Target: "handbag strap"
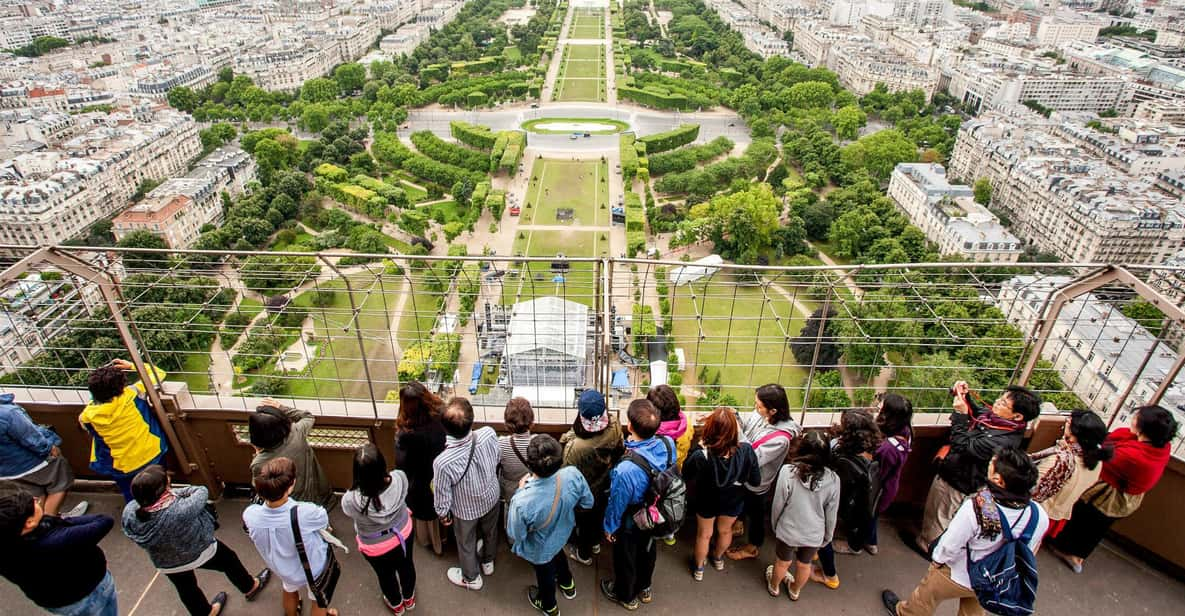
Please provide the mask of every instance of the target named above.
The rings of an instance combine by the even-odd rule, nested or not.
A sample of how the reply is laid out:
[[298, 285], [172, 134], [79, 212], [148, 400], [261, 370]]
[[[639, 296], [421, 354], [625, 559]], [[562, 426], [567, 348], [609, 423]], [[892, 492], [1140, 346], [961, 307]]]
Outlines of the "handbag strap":
[[466, 465], [458, 479], [454, 482], [452, 487], [455, 489], [466, 476], [472, 464], [474, 458], [476, 446], [476, 434], [471, 432], [471, 446], [470, 451]]
[[515, 435], [510, 435], [508, 439], [512, 451], [519, 460], [524, 466], [528, 466], [526, 458], [522, 454], [517, 447], [515, 443]]
[[555, 494], [551, 509], [543, 525], [539, 527], [540, 530], [549, 526], [553, 519], [559, 504], [562, 484], [562, 476], [557, 471], [556, 476]]
[[304, 545], [300, 530], [298, 518], [298, 506], [293, 506], [290, 510], [290, 516], [291, 526], [298, 554], [310, 591], [316, 593], [315, 580], [311, 570], [310, 563]]

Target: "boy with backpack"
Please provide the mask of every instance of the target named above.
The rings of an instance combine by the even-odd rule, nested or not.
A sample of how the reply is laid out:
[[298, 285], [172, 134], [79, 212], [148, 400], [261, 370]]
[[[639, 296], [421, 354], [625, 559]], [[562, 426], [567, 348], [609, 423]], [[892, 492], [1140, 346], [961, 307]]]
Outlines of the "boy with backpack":
[[1030, 458], [1019, 448], [1008, 447], [998, 451], [989, 464], [986, 486], [964, 501], [935, 547], [929, 571], [907, 600], [901, 600], [890, 589], [882, 592], [882, 602], [890, 616], [918, 616], [934, 614], [939, 604], [947, 600], [959, 599], [959, 616], [976, 616], [984, 613], [984, 609], [1003, 616], [1027, 616], [1032, 614], [1037, 590], [1036, 552], [1049, 524], [1048, 515], [1029, 496], [1037, 481], [1038, 473]]
[[655, 539], [677, 531], [683, 520], [686, 502], [686, 493], [676, 467], [676, 445], [669, 437], [654, 437], [660, 425], [659, 413], [650, 401], [639, 399], [630, 403], [627, 412], [627, 427], [626, 454], [610, 474], [610, 493], [603, 524], [606, 539], [613, 547], [614, 580], [601, 580], [601, 590], [605, 596], [628, 610], [636, 610], [640, 603], [652, 602], [651, 585], [656, 559]]

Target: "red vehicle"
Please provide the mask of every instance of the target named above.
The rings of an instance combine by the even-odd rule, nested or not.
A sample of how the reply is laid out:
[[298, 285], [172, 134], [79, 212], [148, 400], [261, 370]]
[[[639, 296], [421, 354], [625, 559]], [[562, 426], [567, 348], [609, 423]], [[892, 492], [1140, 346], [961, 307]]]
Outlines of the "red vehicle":
[[519, 216], [520, 214], [520, 207], [516, 205], [514, 205], [509, 208], [509, 212], [511, 216]]

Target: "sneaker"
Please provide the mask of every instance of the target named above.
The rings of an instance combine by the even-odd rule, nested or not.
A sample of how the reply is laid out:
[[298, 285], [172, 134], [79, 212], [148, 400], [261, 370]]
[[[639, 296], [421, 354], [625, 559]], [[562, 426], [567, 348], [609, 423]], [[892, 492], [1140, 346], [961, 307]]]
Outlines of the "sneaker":
[[416, 607], [416, 600], [414, 594], [409, 598], [403, 599], [402, 606], [405, 611], [413, 611]]
[[528, 587], [527, 592], [528, 603], [545, 616], [559, 616], [560, 612], [558, 605], [548, 609], [544, 608], [538, 598], [538, 587], [533, 585]]
[[900, 602], [899, 596], [890, 590], [883, 590], [881, 596], [883, 605], [888, 616], [898, 616], [897, 607]]
[[640, 605], [639, 600], [635, 598], [629, 601], [623, 601], [617, 598], [614, 593], [614, 583], [610, 580], [601, 580], [600, 587], [604, 596], [611, 601], [618, 604], [625, 609], [631, 611], [637, 610]]
[[394, 616], [401, 616], [405, 613], [405, 609], [401, 601], [399, 604], [393, 606], [384, 595], [383, 601], [387, 608], [391, 611]]
[[593, 545], [591, 549], [591, 553], [594, 555], [599, 555], [601, 552], [601, 547], [599, 543], [594, 545]]
[[879, 550], [877, 545], [873, 544], [865, 545], [865, 550], [868, 554], [873, 556], [877, 555]]
[[471, 590], [481, 590], [483, 586], [483, 580], [480, 574], [475, 580], [469, 581], [465, 580], [462, 571], [461, 567], [452, 567], [447, 570], [446, 576], [451, 583], [458, 586]]
[[677, 542], [674, 534], [661, 537], [663, 543], [668, 546], [674, 546]]
[[860, 554], [864, 551], [862, 550], [853, 549], [847, 542], [838, 540], [833, 542], [833, 548], [836, 553], [848, 555], [856, 555]]
[[567, 600], [571, 600], [575, 599], [576, 595], [576, 588], [575, 581], [574, 578], [566, 588], [563, 584], [557, 584], [558, 587], [563, 595]]
[[62, 513], [60, 517], [65, 518], [70, 518], [82, 516], [86, 513], [89, 507], [89, 503], [86, 501], [80, 501], [75, 507], [64, 513]]
[[486, 563], [482, 563], [481, 567], [483, 575], [489, 576], [494, 574], [495, 570], [495, 566], [493, 561]]
[[639, 591], [638, 599], [641, 603], [646, 604], [651, 603], [653, 599], [652, 595], [651, 588], [648, 587]]
[[703, 564], [698, 565], [693, 562], [690, 567], [692, 576], [695, 581], [702, 581], [704, 576], [704, 570], [705, 568]]
[[710, 565], [717, 571], [723, 571], [725, 564], [723, 558], [716, 558], [709, 556], [707, 560]]
[[[593, 564], [593, 558], [582, 558], [579, 554], [579, 550], [574, 547], [569, 547], [567, 550], [569, 558], [577, 562], [582, 565], [589, 566]], [[597, 552], [594, 548], [594, 554]]]

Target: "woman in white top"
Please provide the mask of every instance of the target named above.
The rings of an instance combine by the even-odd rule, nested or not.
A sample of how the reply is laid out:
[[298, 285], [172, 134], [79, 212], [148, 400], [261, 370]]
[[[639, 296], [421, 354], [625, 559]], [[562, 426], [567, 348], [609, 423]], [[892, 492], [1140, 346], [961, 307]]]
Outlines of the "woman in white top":
[[1108, 433], [1106, 423], [1095, 413], [1088, 410], [1073, 411], [1066, 419], [1063, 436], [1055, 445], [1032, 455], [1033, 460], [1037, 463], [1039, 478], [1032, 495], [1033, 500], [1041, 504], [1051, 519], [1048, 539], [1057, 536], [1071, 516], [1074, 505], [1082, 494], [1098, 481], [1102, 468], [1102, 463], [1111, 459], [1114, 454], [1114, 448], [1105, 444]]
[[385, 458], [375, 444], [369, 443], [356, 450], [353, 462], [353, 488], [342, 497], [342, 510], [354, 521], [358, 550], [376, 572], [385, 605], [397, 616], [415, 608], [416, 573], [413, 560], [413, 523], [406, 504], [409, 482], [403, 471], [395, 470], [388, 472]]

